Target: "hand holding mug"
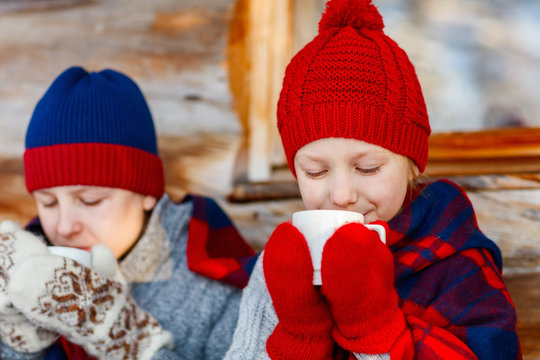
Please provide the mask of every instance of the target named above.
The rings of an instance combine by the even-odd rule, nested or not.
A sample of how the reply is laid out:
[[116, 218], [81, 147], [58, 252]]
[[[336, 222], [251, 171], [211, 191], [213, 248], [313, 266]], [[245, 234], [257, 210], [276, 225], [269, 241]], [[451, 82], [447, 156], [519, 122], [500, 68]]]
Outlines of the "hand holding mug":
[[[360, 223], [350, 223], [339, 228], [328, 240], [323, 251], [321, 272], [322, 278], [322, 292], [328, 300], [335, 325], [332, 336], [342, 348], [357, 353], [383, 354], [388, 352], [393, 344], [405, 329], [404, 315], [398, 306], [398, 295], [394, 286], [395, 276], [393, 256], [388, 247], [381, 241], [376, 233]], [[374, 222], [383, 227], [388, 226], [382, 222]]]
[[[129, 287], [119, 271], [115, 257], [106, 246], [99, 244], [93, 246], [90, 253], [85, 256], [79, 251], [67, 252], [65, 248], [60, 256], [47, 252], [20, 262], [13, 271], [12, 280], [8, 287], [9, 298], [13, 304], [27, 318], [49, 330], [64, 336], [70, 341], [83, 347], [87, 353], [99, 358], [116, 359], [136, 358], [141, 359], [150, 359], [162, 347], [172, 347], [173, 341], [171, 334], [163, 329], [154, 317], [136, 304], [129, 292]], [[82, 264], [90, 259], [90, 267]], [[69, 257], [78, 257], [77, 261]], [[53, 252], [58, 253], [57, 248]]]
[[[313, 285], [322, 285], [321, 272], [321, 264], [323, 253], [323, 248], [330, 237], [342, 226], [349, 223], [364, 223], [364, 218], [361, 213], [342, 210], [305, 210], [294, 213], [292, 217], [292, 223], [304, 236], [310, 251], [314, 269], [313, 278]], [[386, 231], [385, 227], [379, 224], [366, 224], [365, 227], [375, 232], [384, 244], [386, 241]]]
[[14, 307], [9, 297], [8, 291], [8, 287], [17, 266], [22, 262], [36, 255], [43, 254], [47, 254], [47, 246], [42, 240], [30, 233], [22, 229], [17, 223], [10, 221], [4, 221], [0, 223], [0, 337], [3, 343], [18, 352], [36, 352], [48, 347], [55, 341], [58, 336], [54, 333], [46, 330], [33, 323], [24, 316], [18, 309]]
[[49, 246], [48, 250], [50, 254], [71, 259], [82, 265], [95, 271], [105, 277], [114, 279], [117, 274], [117, 263], [116, 259], [109, 248], [105, 245], [101, 244], [97, 244], [92, 247], [90, 251], [86, 251], [78, 248], [62, 246]]
[[279, 323], [267, 341], [266, 348], [271, 359], [331, 359], [334, 342], [331, 333], [333, 325], [328, 304], [318, 290], [312, 285], [313, 269], [308, 247], [302, 234], [288, 222], [279, 225], [273, 233], [267, 243], [263, 255], [263, 264], [265, 279]]

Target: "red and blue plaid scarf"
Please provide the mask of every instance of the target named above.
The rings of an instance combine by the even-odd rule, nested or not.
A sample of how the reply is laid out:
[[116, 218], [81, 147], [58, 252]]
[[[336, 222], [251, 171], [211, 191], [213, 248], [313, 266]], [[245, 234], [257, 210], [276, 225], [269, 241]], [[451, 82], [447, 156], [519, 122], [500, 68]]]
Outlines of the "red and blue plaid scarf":
[[223, 211], [214, 200], [206, 197], [189, 195], [184, 201], [193, 201], [193, 211], [189, 226], [187, 250], [188, 267], [192, 271], [213, 279], [224, 282], [239, 288], [245, 287], [257, 258], [251, 246], [246, 243], [227, 215]]
[[471, 359], [470, 350], [480, 359], [521, 359], [521, 352], [516, 330], [516, 311], [502, 277], [502, 260], [499, 248], [479, 230], [472, 206], [464, 191], [449, 181], [437, 181], [426, 186], [403, 211], [389, 222], [390, 232], [387, 240], [395, 260], [397, 289], [400, 299], [400, 304], [413, 335], [416, 357], [420, 359]]

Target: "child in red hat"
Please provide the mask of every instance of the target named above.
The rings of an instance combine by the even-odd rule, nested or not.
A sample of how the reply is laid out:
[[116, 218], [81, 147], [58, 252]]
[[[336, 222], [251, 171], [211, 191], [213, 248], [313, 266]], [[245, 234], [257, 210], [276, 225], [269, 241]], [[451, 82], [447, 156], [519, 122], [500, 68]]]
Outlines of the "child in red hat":
[[304, 236], [289, 222], [279, 225], [270, 238], [244, 292], [237, 331], [226, 359], [471, 359], [521, 359], [519, 342], [516, 333], [516, 312], [501, 275], [502, 262], [499, 248], [479, 230], [471, 203], [462, 189], [447, 180], [424, 184], [418, 178], [426, 166], [430, 128], [422, 92], [413, 66], [404, 51], [384, 33], [382, 17], [370, 0], [330, 0], [320, 22], [318, 35], [294, 56], [287, 68], [278, 105], [278, 127], [290, 169], [297, 179], [306, 209], [338, 209], [363, 213], [366, 223], [377, 222], [387, 227], [387, 243], [381, 242], [377, 234], [358, 223], [347, 224], [335, 231], [324, 247], [321, 267], [322, 287], [312, 286], [313, 266]]

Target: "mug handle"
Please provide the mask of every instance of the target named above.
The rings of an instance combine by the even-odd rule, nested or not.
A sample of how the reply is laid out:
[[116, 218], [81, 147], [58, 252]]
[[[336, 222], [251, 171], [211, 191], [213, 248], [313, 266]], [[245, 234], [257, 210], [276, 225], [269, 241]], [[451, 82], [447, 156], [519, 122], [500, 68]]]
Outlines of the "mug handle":
[[381, 240], [385, 245], [386, 243], [386, 234], [384, 226], [376, 224], [365, 224], [365, 227], [373, 231], [377, 232]]

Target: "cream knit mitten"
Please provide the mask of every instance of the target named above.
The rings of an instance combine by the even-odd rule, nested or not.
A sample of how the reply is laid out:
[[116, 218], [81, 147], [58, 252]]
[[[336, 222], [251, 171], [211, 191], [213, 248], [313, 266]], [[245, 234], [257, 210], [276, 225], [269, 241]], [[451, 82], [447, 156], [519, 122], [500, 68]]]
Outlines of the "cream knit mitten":
[[19, 352], [36, 352], [48, 347], [55, 341], [58, 336], [54, 333], [39, 327], [31, 322], [17, 309], [12, 304], [7, 292], [8, 285], [11, 280], [13, 270], [16, 265], [28, 257], [39, 254], [48, 254], [46, 244], [33, 235], [21, 229], [17, 223], [10, 221], [3, 221], [0, 225], [0, 338], [4, 344]]
[[[13, 272], [12, 280], [9, 285], [9, 296], [14, 305], [29, 319], [43, 327], [61, 334], [72, 342], [81, 346], [91, 355], [105, 359], [150, 359], [162, 347], [172, 347], [173, 343], [171, 334], [163, 329], [154, 317], [139, 307], [130, 296], [128, 288], [119, 271], [112, 253], [104, 245], [95, 245], [92, 250], [92, 266], [95, 271], [84, 266], [70, 259], [48, 254], [38, 255], [17, 265]], [[103, 272], [110, 277], [103, 276]], [[113, 260], [114, 266], [110, 265]]]

